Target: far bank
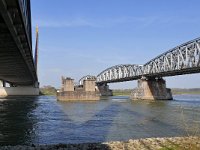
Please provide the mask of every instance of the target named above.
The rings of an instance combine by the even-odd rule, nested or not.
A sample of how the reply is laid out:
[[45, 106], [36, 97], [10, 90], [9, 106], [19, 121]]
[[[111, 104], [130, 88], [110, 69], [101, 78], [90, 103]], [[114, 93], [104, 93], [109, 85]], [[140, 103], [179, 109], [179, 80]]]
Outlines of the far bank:
[[[188, 89], [184, 88], [171, 88], [172, 94], [174, 95], [178, 95], [187, 94], [196, 95], [194, 94], [200, 95], [200, 88], [192, 88]], [[55, 87], [48, 85], [49, 86], [44, 86], [40, 88], [40, 95], [56, 95], [56, 93], [57, 89]], [[113, 91], [113, 96], [130, 96], [131, 93], [133, 89], [115, 89], [111, 90]]]

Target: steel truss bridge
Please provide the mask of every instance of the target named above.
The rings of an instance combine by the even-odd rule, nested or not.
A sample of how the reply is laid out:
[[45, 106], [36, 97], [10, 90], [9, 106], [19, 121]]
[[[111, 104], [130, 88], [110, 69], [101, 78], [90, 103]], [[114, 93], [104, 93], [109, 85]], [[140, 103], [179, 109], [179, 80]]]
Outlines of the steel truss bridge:
[[[97, 84], [102, 84], [106, 83], [119, 82], [134, 80], [141, 79], [142, 77], [151, 78], [157, 78], [169, 76], [173, 76], [186, 74], [199, 73], [200, 71], [200, 38], [198, 38], [178, 46], [160, 55], [143, 65], [130, 64], [118, 65], [109, 68], [103, 71], [99, 74], [97, 75], [96, 80]], [[83, 76], [82, 81], [84, 78]]]

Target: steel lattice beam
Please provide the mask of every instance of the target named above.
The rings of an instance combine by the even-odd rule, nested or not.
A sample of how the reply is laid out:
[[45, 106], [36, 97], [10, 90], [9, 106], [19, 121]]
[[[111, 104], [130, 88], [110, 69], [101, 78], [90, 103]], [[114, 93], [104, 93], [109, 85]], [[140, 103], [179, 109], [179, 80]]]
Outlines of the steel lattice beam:
[[117, 65], [109, 68], [103, 71], [98, 75], [97, 76], [97, 83], [99, 84], [103, 83], [120, 82], [139, 79], [140, 78], [144, 76], [149, 78], [152, 77], [159, 77], [172, 76], [185, 74], [198, 73], [200, 72], [200, 38], [196, 39], [188, 42], [174, 48], [166, 52], [151, 60], [147, 63], [143, 65], [134, 65], [130, 64], [122, 65]]

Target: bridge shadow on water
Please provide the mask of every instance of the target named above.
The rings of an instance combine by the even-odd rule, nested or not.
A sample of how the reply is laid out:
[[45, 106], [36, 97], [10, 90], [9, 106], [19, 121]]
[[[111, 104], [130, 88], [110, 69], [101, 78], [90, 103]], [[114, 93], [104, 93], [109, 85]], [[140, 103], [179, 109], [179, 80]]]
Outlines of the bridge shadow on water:
[[[60, 124], [58, 124], [59, 129], [55, 129], [58, 134], [57, 134], [53, 137], [48, 137], [48, 141], [52, 143], [85, 143], [89, 142], [90, 143], [101, 142], [105, 142], [106, 140], [107, 135], [109, 131], [112, 126], [113, 121], [120, 111], [120, 105], [118, 104], [112, 104], [107, 106], [103, 109], [93, 114], [89, 114], [93, 116], [89, 116], [85, 118], [84, 117], [84, 111], [80, 114], [78, 115], [82, 115], [83, 120], [80, 121], [81, 116], [78, 121], [74, 119], [66, 112], [64, 116], [62, 116], [62, 120], [65, 120]], [[74, 103], [71, 104], [69, 103], [60, 105], [73, 105]], [[91, 105], [95, 105], [94, 103], [92, 104], [90, 102], [91, 107], [94, 107]], [[39, 141], [43, 143], [45, 141]], [[76, 110], [74, 111], [78, 111], [80, 110]], [[63, 108], [66, 109], [66, 108], [67, 107]]]
[[[64, 148], [68, 145], [63, 145], [58, 143], [70, 143], [69, 139], [66, 140], [69, 142], [63, 142], [67, 137], [74, 141], [73, 143], [81, 143], [81, 140], [90, 142], [92, 144], [87, 144], [88, 148], [98, 147], [100, 149], [111, 150], [106, 144], [96, 143], [98, 139], [94, 140], [92, 137], [96, 136], [96, 130], [101, 130], [101, 132], [106, 135], [106, 129], [102, 130], [97, 126], [93, 128], [94, 130], [89, 129], [88, 126], [94, 125], [97, 121], [95, 117], [99, 117], [105, 114], [101, 114], [108, 110], [117, 110], [118, 105], [113, 105], [106, 109], [102, 112], [96, 114], [94, 118], [94, 119], [88, 121], [83, 124], [79, 125], [75, 123], [67, 123], [60, 125], [64, 122], [59, 122], [57, 119], [57, 122], [62, 123], [58, 126], [51, 126], [51, 131], [56, 132], [64, 127], [64, 131], [68, 131], [69, 128], [71, 132], [62, 132], [57, 135], [48, 137], [48, 132], [50, 132], [48, 126], [47, 126], [45, 131], [47, 136], [41, 137], [40, 128], [39, 130], [38, 125], [41, 119], [35, 111], [39, 108], [42, 104], [38, 102], [38, 97], [10, 97], [8, 98], [0, 99], [0, 146], [14, 145], [21, 145], [44, 144], [59, 144], [53, 147], [56, 148]], [[112, 120], [104, 120], [103, 124], [108, 127]], [[65, 121], [73, 122], [73, 120], [68, 119], [65, 115]], [[104, 137], [99, 137], [98, 140], [100, 141], [104, 141]], [[83, 131], [88, 133], [84, 136], [81, 136]], [[56, 111], [49, 108], [49, 112], [54, 112]], [[85, 145], [80, 145], [80, 147], [85, 147]], [[118, 113], [114, 111], [113, 115]], [[42, 138], [44, 140], [37, 141]], [[82, 140], [86, 138], [86, 140]]]
[[0, 145], [35, 144], [81, 143], [90, 143], [103, 142], [117, 140], [123, 140], [152, 137], [175, 136], [185, 135], [185, 131], [177, 125], [178, 121], [180, 114], [173, 110], [177, 108], [177, 105], [172, 105], [177, 102], [170, 101], [166, 102], [138, 102], [131, 101], [126, 97], [111, 97], [106, 100], [103, 100], [95, 102], [57, 102], [55, 97], [42, 96], [37, 98], [33, 97], [21, 98], [10, 98], [7, 100], [0, 102]]
[[[72, 118], [66, 112], [65, 118], [67, 123], [64, 125], [64, 129], [70, 129], [66, 132], [65, 130], [62, 134], [67, 135], [63, 137], [63, 141], [67, 141], [71, 143], [95, 142], [102, 142], [109, 141], [111, 132], [120, 132], [112, 134], [116, 137], [111, 136], [111, 140], [127, 140], [130, 138], [142, 138], [153, 137], [174, 136], [179, 135], [185, 131], [181, 129], [176, 126], [176, 125], [168, 123], [153, 115], [147, 113], [145, 114], [140, 111], [134, 111], [131, 107], [131, 110], [125, 107], [121, 103], [122, 101], [117, 102], [115, 101], [110, 103], [103, 109], [99, 110], [90, 117], [88, 117], [86, 121], [79, 123], [69, 118]], [[131, 117], [130, 119], [132, 126], [127, 126], [125, 122], [120, 123], [120, 117], [127, 117]], [[118, 125], [123, 125], [128, 127], [124, 133], [124, 129], [120, 129]], [[130, 105], [130, 102], [125, 102], [125, 105]], [[70, 103], [65, 104], [70, 106]], [[93, 104], [90, 106], [94, 108]], [[162, 105], [165, 107], [165, 104]], [[114, 98], [118, 99], [117, 97]]]

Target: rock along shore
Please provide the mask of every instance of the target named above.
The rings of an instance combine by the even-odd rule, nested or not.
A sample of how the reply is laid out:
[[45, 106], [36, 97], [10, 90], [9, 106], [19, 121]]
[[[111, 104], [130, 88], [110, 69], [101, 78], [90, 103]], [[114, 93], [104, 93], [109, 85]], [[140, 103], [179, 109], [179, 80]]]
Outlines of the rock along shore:
[[173, 137], [169, 138], [152, 138], [138, 139], [134, 140], [130, 139], [129, 141], [117, 141], [101, 143], [93, 143], [73, 144], [67, 144], [47, 145], [38, 145], [24, 146], [20, 145], [16, 146], [4, 146], [0, 147], [0, 150], [55, 150], [103, 150], [153, 150], [200, 150], [200, 137]]

